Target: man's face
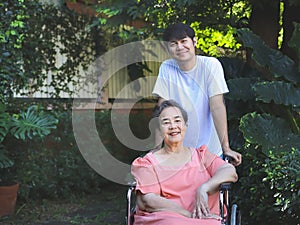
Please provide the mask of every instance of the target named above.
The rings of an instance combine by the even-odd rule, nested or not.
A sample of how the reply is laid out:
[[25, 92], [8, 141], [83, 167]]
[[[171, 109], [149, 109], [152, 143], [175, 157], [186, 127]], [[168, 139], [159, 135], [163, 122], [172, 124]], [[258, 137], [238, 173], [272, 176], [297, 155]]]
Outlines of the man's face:
[[174, 40], [167, 43], [168, 50], [171, 57], [180, 62], [185, 62], [190, 60], [194, 58], [195, 56], [195, 52], [196, 38], [193, 39], [193, 41], [190, 37], [186, 36], [185, 38], [178, 40]]

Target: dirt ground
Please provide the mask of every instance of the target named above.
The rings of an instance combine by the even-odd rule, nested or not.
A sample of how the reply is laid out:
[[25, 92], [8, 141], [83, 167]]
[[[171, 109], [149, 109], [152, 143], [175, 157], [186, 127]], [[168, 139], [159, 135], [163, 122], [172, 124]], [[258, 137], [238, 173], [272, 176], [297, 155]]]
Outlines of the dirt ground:
[[15, 212], [15, 215], [7, 217], [0, 217], [0, 224], [3, 225], [125, 225], [126, 207], [126, 195], [127, 187], [125, 186], [113, 184], [103, 187], [100, 194], [84, 196], [70, 200], [64, 200], [56, 201], [44, 200], [37, 202], [17, 204]]

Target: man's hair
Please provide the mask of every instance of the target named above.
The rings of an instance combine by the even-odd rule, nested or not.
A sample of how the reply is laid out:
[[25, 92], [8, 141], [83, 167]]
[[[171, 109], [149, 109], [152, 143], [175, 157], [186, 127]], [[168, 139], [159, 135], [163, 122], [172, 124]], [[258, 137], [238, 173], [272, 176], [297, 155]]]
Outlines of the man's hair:
[[183, 23], [176, 23], [167, 27], [163, 34], [163, 41], [168, 42], [176, 40], [180, 40], [187, 37], [187, 36], [191, 38], [193, 40], [194, 36], [195, 38], [195, 33], [193, 29], [188, 25]]
[[160, 105], [156, 107], [153, 113], [153, 118], [158, 118], [164, 109], [171, 107], [175, 107], [179, 109], [186, 124], [188, 120], [188, 117], [187, 112], [183, 109], [181, 105], [179, 105], [176, 101], [172, 100], [165, 100], [167, 101], [163, 101]]

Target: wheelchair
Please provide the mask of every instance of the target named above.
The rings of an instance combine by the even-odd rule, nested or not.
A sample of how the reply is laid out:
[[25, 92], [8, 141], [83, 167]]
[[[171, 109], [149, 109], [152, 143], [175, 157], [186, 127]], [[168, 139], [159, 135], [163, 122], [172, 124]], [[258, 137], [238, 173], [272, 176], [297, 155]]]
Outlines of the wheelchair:
[[[230, 192], [232, 185], [232, 183], [224, 183], [220, 185], [219, 195], [220, 215], [222, 219], [221, 220], [221, 224], [224, 225], [241, 225], [241, 212], [239, 209], [237, 204], [230, 204], [231, 199], [230, 198]], [[135, 188], [136, 184], [135, 181], [133, 181], [128, 183], [129, 189], [128, 187], [127, 194], [127, 215], [125, 216], [126, 224], [127, 225], [133, 225], [134, 219], [134, 215], [136, 206], [135, 195]], [[228, 161], [231, 160], [226, 157], [225, 157], [224, 161]]]

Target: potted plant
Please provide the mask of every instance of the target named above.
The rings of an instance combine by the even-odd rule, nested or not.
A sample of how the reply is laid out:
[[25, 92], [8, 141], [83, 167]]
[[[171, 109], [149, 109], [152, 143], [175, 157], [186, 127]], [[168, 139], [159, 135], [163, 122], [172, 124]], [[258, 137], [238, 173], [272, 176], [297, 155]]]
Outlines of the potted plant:
[[14, 164], [13, 160], [9, 156], [9, 151], [5, 148], [4, 141], [8, 136], [18, 139], [23, 140], [27, 139], [31, 139], [35, 137], [44, 137], [50, 133], [51, 129], [55, 129], [58, 122], [56, 118], [49, 113], [46, 112], [41, 108], [36, 105], [29, 106], [27, 110], [21, 111], [18, 113], [10, 113], [7, 109], [7, 104], [3, 99], [0, 103], [0, 203], [0, 216], [9, 215], [14, 214], [14, 208], [16, 203], [17, 195], [19, 184], [15, 179], [11, 172], [11, 170]]

